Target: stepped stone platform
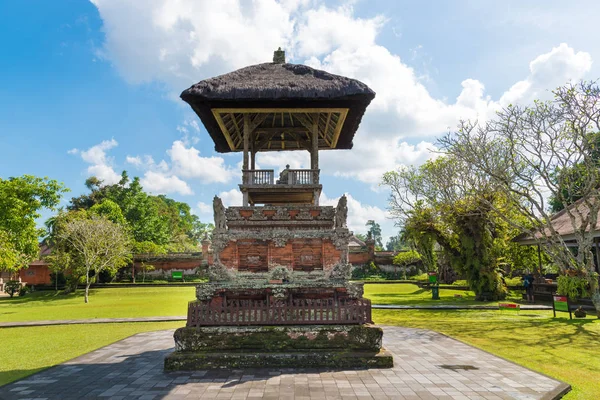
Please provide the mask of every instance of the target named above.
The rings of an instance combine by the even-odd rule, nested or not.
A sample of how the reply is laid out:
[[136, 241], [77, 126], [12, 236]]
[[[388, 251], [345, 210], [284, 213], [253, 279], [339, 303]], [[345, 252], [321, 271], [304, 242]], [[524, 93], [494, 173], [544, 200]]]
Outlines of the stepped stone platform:
[[165, 356], [174, 350], [173, 330], [141, 333], [10, 384], [0, 387], [0, 399], [80, 399], [84, 398], [137, 399], [316, 399], [523, 399], [558, 399], [570, 389], [568, 385], [445, 336], [431, 331], [398, 327], [384, 327], [383, 345], [394, 355], [395, 363], [392, 369], [368, 369], [346, 370], [274, 368], [252, 369], [204, 370], [185, 372], [165, 372], [162, 367]]

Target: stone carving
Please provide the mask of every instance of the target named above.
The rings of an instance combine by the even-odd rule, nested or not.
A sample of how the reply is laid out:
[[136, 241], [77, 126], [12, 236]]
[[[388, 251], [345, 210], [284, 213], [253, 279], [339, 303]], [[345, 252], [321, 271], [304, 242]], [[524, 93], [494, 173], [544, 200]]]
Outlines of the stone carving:
[[333, 220], [335, 216], [335, 209], [331, 207], [321, 207], [320, 209], [320, 213], [317, 217], [316, 219], [321, 220]]
[[291, 278], [291, 273], [289, 269], [284, 266], [279, 265], [275, 267], [269, 272], [269, 278], [272, 280], [278, 280], [280, 279], [284, 281], [289, 281]]
[[347, 203], [347, 199], [345, 195], [344, 195], [339, 198], [338, 204], [336, 208], [335, 219], [335, 228], [347, 228], [347, 216], [348, 212]]
[[274, 299], [276, 304], [278, 303], [282, 303], [287, 299], [288, 295], [288, 290], [283, 287], [273, 287], [271, 290], [271, 295], [272, 295]]
[[347, 280], [351, 278], [352, 265], [341, 261], [334, 265], [329, 275], [329, 279], [336, 280]]
[[273, 216], [273, 220], [290, 220], [291, 218], [288, 209], [283, 207], [277, 207], [275, 215]]
[[226, 209], [226, 215], [227, 221], [237, 221], [244, 220], [244, 218], [240, 215], [239, 210], [240, 209], [230, 207]]
[[267, 220], [267, 218], [264, 214], [261, 208], [255, 208], [252, 215], [249, 219], [253, 221], [262, 221]]
[[363, 283], [355, 282], [347, 282], [345, 285], [347, 292], [348, 296], [353, 299], [358, 299], [363, 297], [364, 291], [364, 285]]
[[226, 230], [226, 221], [225, 208], [223, 205], [222, 201], [219, 197], [215, 196], [213, 200], [213, 206], [215, 226], [215, 230], [222, 231]]
[[315, 218], [311, 215], [311, 214], [309, 209], [305, 208], [302, 208], [296, 216], [295, 219], [298, 220], [311, 220]]
[[209, 284], [199, 284], [196, 288], [196, 298], [201, 301], [205, 301], [209, 300], [213, 298], [215, 293], [215, 288], [213, 285]]
[[233, 279], [233, 275], [224, 265], [217, 261], [215, 261], [208, 269], [208, 276], [210, 281], [229, 281]]
[[287, 243], [287, 239], [283, 237], [274, 237], [273, 239], [273, 243], [275, 247], [285, 247]]

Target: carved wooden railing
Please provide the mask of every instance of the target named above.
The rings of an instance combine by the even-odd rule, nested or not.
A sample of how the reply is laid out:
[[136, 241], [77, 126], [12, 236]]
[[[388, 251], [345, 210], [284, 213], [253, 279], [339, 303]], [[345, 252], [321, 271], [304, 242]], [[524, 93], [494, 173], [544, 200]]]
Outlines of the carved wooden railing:
[[212, 326], [280, 325], [338, 324], [363, 324], [372, 322], [371, 309], [371, 304], [370, 300], [363, 298], [359, 299], [295, 299], [271, 303], [267, 300], [227, 300], [217, 304], [202, 302], [189, 302], [187, 323], [187, 327]]
[[275, 184], [300, 185], [310, 185], [319, 183], [319, 169], [290, 169], [284, 170], [284, 174], [275, 182], [274, 170], [243, 170], [243, 183], [247, 185], [271, 185]]

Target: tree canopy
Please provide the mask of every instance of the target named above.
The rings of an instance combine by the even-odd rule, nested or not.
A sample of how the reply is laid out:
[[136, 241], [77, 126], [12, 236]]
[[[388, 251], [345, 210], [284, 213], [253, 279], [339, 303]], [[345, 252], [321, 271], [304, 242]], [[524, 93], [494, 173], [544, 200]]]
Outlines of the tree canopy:
[[58, 205], [63, 193], [68, 191], [63, 184], [55, 180], [27, 175], [5, 179], [0, 178], [0, 250], [3, 259], [0, 263], [0, 270], [16, 271], [27, 265], [28, 261], [38, 256], [39, 252], [38, 241], [44, 230], [36, 227], [36, 219], [40, 217], [40, 211], [45, 208], [53, 210]]
[[[485, 176], [497, 191], [525, 217], [520, 220], [503, 219], [522, 233], [535, 238], [544, 247], [554, 263], [565, 271], [570, 268], [587, 279], [598, 315], [600, 315], [600, 292], [592, 254], [593, 236], [597, 229], [598, 214], [600, 209], [600, 170], [598, 166], [598, 143], [596, 134], [600, 131], [600, 88], [595, 82], [582, 82], [559, 87], [554, 92], [554, 101], [536, 102], [530, 106], [511, 105], [498, 112], [495, 119], [481, 124], [467, 121], [461, 122], [457, 131], [440, 140], [441, 147], [451, 156], [470, 166], [480, 175]], [[552, 224], [553, 213], [548, 206], [549, 197], [562, 208], [571, 223], [571, 227], [578, 251], [573, 253], [565, 238]], [[486, 201], [488, 207], [496, 209], [498, 215], [504, 216], [491, 201]]]
[[189, 204], [178, 202], [163, 195], [150, 195], [144, 191], [138, 176], [131, 181], [124, 170], [121, 180], [117, 184], [107, 185], [95, 177], [91, 177], [86, 180], [86, 185], [91, 192], [71, 199], [68, 210], [90, 210], [98, 215], [106, 216], [110, 221], [126, 224], [135, 242], [151, 242], [169, 251], [192, 251], [197, 250], [199, 240], [212, 230], [212, 224], [202, 223], [196, 215], [192, 214]]

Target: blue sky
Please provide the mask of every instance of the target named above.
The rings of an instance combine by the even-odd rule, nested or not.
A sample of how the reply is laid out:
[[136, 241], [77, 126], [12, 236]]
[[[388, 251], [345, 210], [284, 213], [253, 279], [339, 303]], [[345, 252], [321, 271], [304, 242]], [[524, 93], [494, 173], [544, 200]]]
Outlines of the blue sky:
[[[496, 1], [384, 1], [236, 0], [210, 1], [29, 0], [0, 2], [0, 163], [0, 178], [30, 174], [62, 180], [75, 196], [85, 191], [84, 180], [93, 173], [110, 182], [123, 170], [141, 177], [146, 189], [188, 202], [204, 221], [212, 219], [210, 201], [216, 193], [229, 205], [241, 202], [238, 190], [240, 153], [226, 156], [214, 153], [212, 142], [189, 107], [177, 98], [180, 92], [197, 81], [248, 65], [268, 61], [278, 45], [286, 49], [288, 61], [305, 64], [362, 80], [378, 92], [356, 136], [354, 150], [324, 154], [321, 159], [324, 189], [322, 203], [333, 204], [340, 195], [348, 192], [351, 228], [360, 233], [369, 218], [382, 223], [385, 237], [395, 233], [394, 223], [386, 217], [387, 192], [377, 184], [383, 172], [405, 165], [420, 164], [433, 155], [436, 137], [450, 130], [460, 118], [485, 120], [503, 105], [550, 97], [549, 90], [569, 80], [598, 79], [600, 71], [595, 60], [600, 57], [595, 18], [600, 12], [598, 1]], [[306, 166], [308, 155], [297, 152], [272, 154], [258, 158], [259, 167], [279, 169], [288, 162], [297, 167]]]

